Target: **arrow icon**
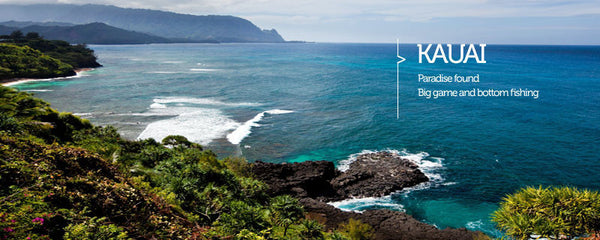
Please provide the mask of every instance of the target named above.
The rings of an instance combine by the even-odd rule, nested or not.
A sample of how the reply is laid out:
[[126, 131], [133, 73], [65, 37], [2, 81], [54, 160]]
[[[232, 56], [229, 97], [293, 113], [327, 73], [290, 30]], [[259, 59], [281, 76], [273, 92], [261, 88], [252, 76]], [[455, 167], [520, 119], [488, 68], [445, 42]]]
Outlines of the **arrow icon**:
[[403, 57], [399, 55], [399, 39], [397, 39], [397, 56], [399, 59], [397, 63], [398, 64], [404, 62], [406, 59]]
[[399, 64], [405, 61], [406, 59], [403, 57], [399, 55], [399, 39], [397, 39], [397, 56], [399, 60], [397, 62], [397, 85], [396, 83], [397, 91], [397, 103], [397, 119], [399, 119], [399, 82]]

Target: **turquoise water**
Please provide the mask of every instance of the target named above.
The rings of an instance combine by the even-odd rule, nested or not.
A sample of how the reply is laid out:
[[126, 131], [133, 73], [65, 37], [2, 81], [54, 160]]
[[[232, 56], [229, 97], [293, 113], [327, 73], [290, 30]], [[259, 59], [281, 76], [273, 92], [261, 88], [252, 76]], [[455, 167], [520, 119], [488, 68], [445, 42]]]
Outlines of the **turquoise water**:
[[[104, 67], [85, 73], [79, 78], [25, 83], [17, 86], [51, 102], [58, 110], [73, 112], [100, 124], [116, 125], [127, 138], [150, 137], [160, 138], [169, 134], [181, 134], [212, 149], [222, 156], [241, 155], [252, 161], [297, 162], [312, 160], [329, 160], [343, 168], [357, 153], [372, 151], [396, 151], [419, 163], [433, 182], [381, 199], [364, 199], [334, 204], [347, 209], [386, 208], [406, 211], [417, 218], [440, 227], [465, 227], [497, 235], [489, 216], [504, 195], [527, 185], [567, 185], [596, 189], [600, 189], [600, 46], [487, 46], [485, 64], [418, 64], [415, 45], [401, 45], [401, 52], [407, 59], [400, 67], [400, 118], [396, 120], [396, 46], [391, 44], [184, 44], [117, 46], [92, 46]], [[538, 99], [521, 97], [425, 99], [416, 95], [419, 87], [432, 89], [509, 88], [535, 89], [541, 91]], [[480, 83], [450, 84], [418, 84], [416, 76], [420, 74], [480, 74]]]

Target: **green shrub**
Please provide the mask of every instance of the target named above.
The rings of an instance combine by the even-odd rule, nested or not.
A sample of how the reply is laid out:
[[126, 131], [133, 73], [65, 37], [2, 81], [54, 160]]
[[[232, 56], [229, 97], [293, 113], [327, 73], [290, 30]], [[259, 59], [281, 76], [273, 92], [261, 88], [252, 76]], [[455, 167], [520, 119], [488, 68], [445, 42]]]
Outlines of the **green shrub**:
[[202, 146], [199, 144], [194, 143], [189, 141], [186, 137], [179, 135], [169, 135], [162, 140], [162, 144], [169, 147], [175, 148], [179, 148], [183, 149], [188, 148], [195, 148], [201, 151], [202, 151]]
[[66, 240], [120, 240], [129, 239], [127, 236], [127, 232], [122, 228], [115, 225], [106, 223], [105, 218], [98, 218], [94, 217], [78, 224], [71, 224], [65, 228], [66, 232], [64, 238]]
[[169, 159], [171, 156], [171, 154], [169, 150], [162, 146], [148, 146], [142, 150], [138, 156], [141, 163], [144, 167], [151, 168], [155, 167], [159, 162]]
[[301, 222], [301, 226], [302, 228], [300, 232], [300, 234], [303, 239], [310, 240], [320, 240], [324, 239], [324, 235], [322, 231], [323, 227], [318, 221], [306, 219]]
[[14, 134], [20, 133], [22, 130], [22, 126], [14, 117], [8, 116], [4, 113], [0, 113], [0, 131], [3, 131]]
[[338, 231], [339, 231], [347, 237], [352, 240], [366, 240], [371, 239], [374, 235], [374, 230], [369, 224], [363, 223], [359, 220], [356, 220], [352, 218], [346, 223], [340, 224]]
[[267, 220], [268, 211], [259, 205], [254, 205], [254, 206], [243, 201], [233, 201], [228, 204], [228, 211], [221, 215], [220, 219], [214, 225], [221, 227], [226, 233], [236, 233], [244, 230], [248, 230], [254, 232], [258, 232], [269, 227]]
[[72, 139], [72, 144], [100, 154], [103, 158], [107, 159], [116, 160], [117, 157], [122, 144], [124, 143], [120, 138], [120, 136], [117, 132], [116, 128], [111, 126], [103, 127], [93, 126], [95, 127], [77, 130], [73, 132]]
[[288, 195], [283, 195], [275, 197], [271, 200], [270, 208], [271, 214], [271, 221], [274, 226], [279, 226], [284, 228], [283, 236], [287, 236], [287, 231], [292, 224], [294, 224], [303, 217], [304, 211], [298, 200]]
[[246, 229], [244, 229], [238, 233], [235, 237], [236, 240], [265, 240], [266, 238], [258, 234]]
[[531, 187], [527, 187], [514, 194], [509, 195], [503, 199], [498, 210], [493, 213], [493, 220], [501, 230], [505, 231], [507, 235], [520, 239], [527, 239], [532, 235], [539, 235], [546, 238], [553, 239], [570, 239], [587, 234], [597, 233], [600, 229], [600, 195], [597, 191], [581, 190], [576, 188], [568, 187], [535, 188]]
[[[35, 98], [30, 93], [20, 92], [11, 88], [0, 86], [0, 114], [7, 118], [12, 118], [17, 121], [21, 129], [30, 134], [45, 140], [49, 143], [54, 142], [58, 142], [65, 143], [73, 140], [74, 131], [93, 128], [91, 124], [88, 120], [80, 118], [69, 113], [60, 113], [51, 108], [49, 104], [41, 99]], [[16, 128], [13, 121], [12, 125], [6, 125]]]
[[326, 239], [328, 240], [351, 240], [343, 234], [337, 231], [335, 231], [330, 233], [326, 236]]
[[251, 164], [248, 163], [245, 158], [239, 157], [227, 157], [223, 159], [223, 161], [227, 168], [236, 174], [240, 176], [248, 177], [252, 177]]

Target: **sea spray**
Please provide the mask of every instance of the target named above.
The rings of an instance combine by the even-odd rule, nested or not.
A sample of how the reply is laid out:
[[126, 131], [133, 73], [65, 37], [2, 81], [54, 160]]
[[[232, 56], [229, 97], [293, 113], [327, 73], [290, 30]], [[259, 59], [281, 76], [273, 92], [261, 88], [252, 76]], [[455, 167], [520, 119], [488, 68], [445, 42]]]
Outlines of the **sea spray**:
[[190, 141], [206, 145], [216, 139], [224, 137], [228, 131], [238, 128], [241, 124], [224, 114], [220, 108], [225, 107], [229, 108], [236, 107], [240, 107], [259, 106], [261, 104], [244, 102], [240, 103], [230, 103], [211, 98], [175, 97], [161, 97], [155, 98], [147, 111], [142, 113], [129, 113], [126, 115], [147, 116], [163, 116], [168, 118], [152, 122], [146, 126], [144, 130], [138, 135], [137, 139], [153, 138], [158, 141], [169, 135], [182, 135], [189, 139]]
[[153, 103], [168, 104], [174, 104], [172, 103], [181, 104], [206, 105], [219, 106], [229, 106], [233, 107], [252, 106], [259, 106], [262, 104], [248, 102], [232, 103], [224, 102], [216, 99], [210, 98], [203, 98], [183, 97], [179, 97], [173, 96], [171, 97], [161, 97], [153, 99]]
[[265, 111], [258, 114], [254, 117], [244, 123], [232, 132], [227, 135], [228, 141], [233, 144], [239, 144], [246, 136], [250, 135], [252, 127], [256, 127], [261, 126], [257, 123], [260, 122], [266, 114], [272, 114], [272, 115], [292, 113], [293, 111], [288, 110], [272, 109], [274, 110]]
[[383, 208], [398, 211], [404, 211], [404, 206], [400, 204], [393, 201], [390, 195], [382, 197], [380, 197], [355, 198], [342, 200], [343, 201], [330, 202], [329, 204], [344, 211], [361, 212], [365, 210]]
[[142, 133], [138, 137], [138, 139], [154, 138], [155, 140], [160, 141], [164, 138], [170, 135], [181, 135], [187, 138], [191, 141], [205, 145], [209, 144], [213, 140], [222, 137], [226, 132], [239, 126], [239, 123], [227, 117], [219, 109], [199, 108], [181, 108], [182, 112], [177, 116], [172, 118], [156, 121], [148, 124]]

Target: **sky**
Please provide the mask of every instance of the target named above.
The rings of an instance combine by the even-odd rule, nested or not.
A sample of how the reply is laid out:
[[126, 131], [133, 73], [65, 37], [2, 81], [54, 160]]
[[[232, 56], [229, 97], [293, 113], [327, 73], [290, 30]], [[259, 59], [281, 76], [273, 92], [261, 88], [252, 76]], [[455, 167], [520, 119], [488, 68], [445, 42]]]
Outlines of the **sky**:
[[395, 0], [169, 0], [0, 0], [0, 3], [32, 4], [36, 3], [107, 4], [121, 7], [163, 10], [196, 15], [232, 15], [245, 18], [264, 29], [275, 29], [287, 40], [298, 40], [322, 42], [393, 42], [397, 39], [406, 43], [426, 42], [439, 43], [537, 44], [589, 44], [600, 45], [600, 0]]

